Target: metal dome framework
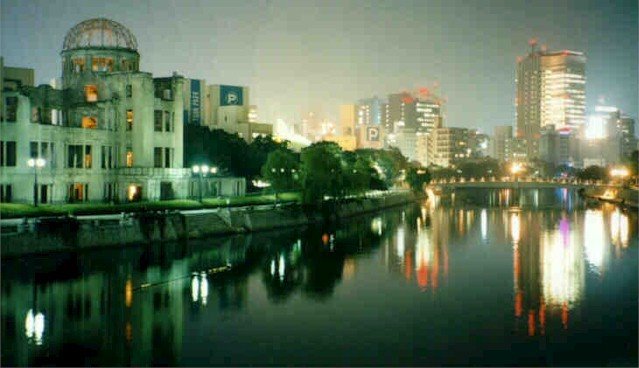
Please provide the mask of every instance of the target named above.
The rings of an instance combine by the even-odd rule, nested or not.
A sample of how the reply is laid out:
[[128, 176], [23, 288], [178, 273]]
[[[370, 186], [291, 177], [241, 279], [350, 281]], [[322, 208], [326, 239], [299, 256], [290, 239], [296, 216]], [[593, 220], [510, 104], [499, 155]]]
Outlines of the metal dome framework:
[[120, 48], [124, 49], [137, 50], [137, 41], [133, 33], [120, 23], [104, 18], [94, 18], [82, 22], [76, 25], [68, 31], [65, 37], [63, 45], [63, 51], [68, 50], [84, 48]]

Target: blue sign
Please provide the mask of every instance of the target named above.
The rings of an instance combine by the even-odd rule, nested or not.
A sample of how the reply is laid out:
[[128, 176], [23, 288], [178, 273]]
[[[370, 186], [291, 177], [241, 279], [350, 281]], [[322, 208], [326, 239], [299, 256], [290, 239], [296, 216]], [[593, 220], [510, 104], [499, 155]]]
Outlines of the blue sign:
[[191, 94], [190, 98], [191, 124], [200, 125], [201, 119], [200, 108], [201, 104], [200, 87], [200, 80], [191, 80]]
[[239, 105], [239, 106], [243, 105], [243, 88], [238, 86], [234, 86], [220, 85], [220, 106], [228, 106]]

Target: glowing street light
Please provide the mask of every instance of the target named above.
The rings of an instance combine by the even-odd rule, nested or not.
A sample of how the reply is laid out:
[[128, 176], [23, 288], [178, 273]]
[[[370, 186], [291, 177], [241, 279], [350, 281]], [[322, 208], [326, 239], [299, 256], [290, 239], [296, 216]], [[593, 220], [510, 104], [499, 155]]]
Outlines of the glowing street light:
[[613, 177], [622, 179], [630, 175], [630, 174], [629, 170], [625, 167], [621, 166], [619, 167], [615, 167], [610, 170], [610, 175]]
[[218, 168], [214, 166], [210, 167], [206, 164], [199, 165], [192, 165], [192, 173], [198, 177], [199, 189], [199, 201], [201, 204], [203, 199], [203, 195], [202, 182], [203, 178], [209, 174], [214, 175], [218, 173]]
[[27, 161], [27, 165], [32, 168], [34, 169], [34, 187], [33, 191], [34, 199], [34, 207], [38, 207], [38, 189], [37, 170], [44, 167], [46, 164], [46, 160], [42, 158], [32, 158]]

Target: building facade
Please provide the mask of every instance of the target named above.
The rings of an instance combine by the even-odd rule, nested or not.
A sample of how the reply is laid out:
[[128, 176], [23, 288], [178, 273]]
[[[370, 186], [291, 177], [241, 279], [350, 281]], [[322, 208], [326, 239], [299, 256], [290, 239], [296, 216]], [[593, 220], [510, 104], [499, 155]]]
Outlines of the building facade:
[[471, 155], [468, 145], [468, 129], [464, 128], [456, 128], [450, 127], [448, 128], [437, 128], [432, 131], [430, 135], [429, 144], [430, 148], [429, 153], [429, 164], [445, 167], [451, 166], [455, 160], [467, 158]]
[[[189, 196], [190, 170], [182, 168], [183, 156], [183, 90], [184, 78], [175, 74], [167, 78], [153, 78], [151, 74], [139, 70], [140, 55], [137, 50], [137, 41], [131, 32], [119, 23], [102, 18], [80, 22], [66, 34], [61, 54], [62, 66], [61, 90], [47, 85], [36, 87], [28, 86], [12, 90], [2, 90], [3, 109], [1, 125], [2, 135], [2, 172], [0, 176], [4, 201], [27, 202], [37, 199], [40, 203], [97, 201], [112, 202], [182, 198]], [[31, 167], [36, 159], [43, 167]]]
[[557, 52], [548, 52], [537, 49], [534, 39], [531, 43], [531, 51], [527, 56], [518, 58], [516, 72], [516, 96], [515, 100], [517, 129], [516, 136], [526, 141], [526, 153], [529, 158], [538, 157], [539, 152], [538, 141], [540, 137], [541, 128], [548, 125], [554, 125], [556, 129], [568, 128], [572, 130], [577, 130], [585, 123], [585, 65], [586, 59], [583, 53], [565, 50]]

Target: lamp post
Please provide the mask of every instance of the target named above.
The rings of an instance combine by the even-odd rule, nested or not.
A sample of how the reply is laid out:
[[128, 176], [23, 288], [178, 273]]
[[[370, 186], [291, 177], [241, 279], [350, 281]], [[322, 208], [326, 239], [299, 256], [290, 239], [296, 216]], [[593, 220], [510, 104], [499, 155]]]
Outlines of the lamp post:
[[42, 158], [32, 158], [27, 161], [27, 165], [35, 170], [34, 171], [34, 184], [33, 195], [34, 207], [38, 207], [38, 187], [37, 172], [38, 170], [46, 165], [46, 160]]
[[193, 165], [192, 170], [193, 174], [197, 175], [198, 179], [199, 197], [199, 202], [202, 203], [203, 199], [203, 177], [206, 177], [209, 173], [213, 175], [217, 174], [218, 169], [214, 166], [210, 167], [206, 164], [202, 164], [200, 165]]

